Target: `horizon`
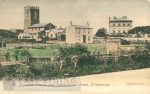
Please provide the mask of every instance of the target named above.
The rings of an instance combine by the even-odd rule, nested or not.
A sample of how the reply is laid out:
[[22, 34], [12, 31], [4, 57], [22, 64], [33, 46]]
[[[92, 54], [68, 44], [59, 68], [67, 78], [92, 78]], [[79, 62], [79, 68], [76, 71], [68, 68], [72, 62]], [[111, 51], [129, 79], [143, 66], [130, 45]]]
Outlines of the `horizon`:
[[69, 21], [72, 21], [74, 25], [75, 24], [80, 25], [85, 25], [88, 21], [92, 29], [93, 27], [95, 32], [98, 28], [103, 28], [109, 29], [109, 17], [117, 16], [118, 17], [127, 16], [127, 18], [132, 20], [133, 22], [133, 27], [140, 26], [150, 26], [150, 20], [149, 22], [150, 16], [149, 12], [150, 10], [150, 4], [149, 0], [99, 0], [91, 0], [93, 1], [87, 0], [38, 0], [31, 0], [33, 1], [27, 0], [0, 0], [0, 8], [1, 12], [0, 19], [0, 28], [3, 29], [23, 29], [24, 27], [24, 7], [27, 6], [38, 6], [40, 9], [40, 23], [49, 23], [49, 22], [54, 24], [58, 27], [66, 27], [69, 25]]

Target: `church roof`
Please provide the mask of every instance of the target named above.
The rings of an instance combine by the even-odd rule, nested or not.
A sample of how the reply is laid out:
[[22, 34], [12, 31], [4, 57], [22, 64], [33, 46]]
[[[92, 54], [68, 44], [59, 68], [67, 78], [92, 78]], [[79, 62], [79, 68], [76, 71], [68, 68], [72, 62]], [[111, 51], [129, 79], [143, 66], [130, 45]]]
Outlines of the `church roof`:
[[40, 24], [35, 24], [30, 27], [33, 28], [43, 28], [47, 26], [47, 25], [51, 26], [50, 25], [53, 27], [57, 27], [53, 24], [51, 23], [38, 23]]

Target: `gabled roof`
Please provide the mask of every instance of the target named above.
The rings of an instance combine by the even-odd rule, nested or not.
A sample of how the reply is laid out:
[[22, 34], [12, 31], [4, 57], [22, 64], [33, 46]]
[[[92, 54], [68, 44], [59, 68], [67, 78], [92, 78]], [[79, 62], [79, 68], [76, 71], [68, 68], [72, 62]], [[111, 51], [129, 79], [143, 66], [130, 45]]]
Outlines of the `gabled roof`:
[[51, 25], [52, 27], [56, 27], [54, 24], [50, 23], [38, 23], [40, 24], [35, 24], [30, 27], [33, 28], [43, 28], [47, 26], [47, 25]]
[[17, 36], [31, 36], [27, 33], [21, 33]]
[[42, 23], [38, 24], [35, 24], [30, 27], [43, 27], [43, 28], [48, 24], [46, 23]]
[[65, 34], [65, 30], [63, 29], [53, 29], [49, 30], [46, 30], [46, 32], [52, 32], [56, 34]]
[[28, 33], [33, 34], [33, 33], [36, 34], [34, 33], [44, 32], [42, 31], [28, 31]]
[[57, 34], [60, 33], [62, 33], [66, 30], [60, 29], [52, 29], [53, 32]]

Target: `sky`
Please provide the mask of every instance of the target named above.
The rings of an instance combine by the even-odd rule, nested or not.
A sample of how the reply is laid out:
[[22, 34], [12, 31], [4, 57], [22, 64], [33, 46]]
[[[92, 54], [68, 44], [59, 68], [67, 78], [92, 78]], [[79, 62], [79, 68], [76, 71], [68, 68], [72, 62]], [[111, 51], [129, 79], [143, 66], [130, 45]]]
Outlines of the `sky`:
[[129, 20], [130, 19], [133, 20], [133, 26], [143, 26], [150, 25], [150, 0], [0, 0], [0, 28], [3, 29], [16, 29], [14, 28], [23, 29], [24, 27], [24, 7], [27, 6], [39, 6], [40, 8], [40, 23], [47, 23], [51, 22], [57, 26], [66, 27], [69, 25], [69, 21], [73, 21], [73, 24], [82, 25], [86, 24], [88, 21], [90, 24], [90, 26], [94, 28], [94, 30], [104, 27], [108, 29], [109, 21], [108, 23], [108, 19], [109, 17], [118, 16], [116, 17], [127, 16]]

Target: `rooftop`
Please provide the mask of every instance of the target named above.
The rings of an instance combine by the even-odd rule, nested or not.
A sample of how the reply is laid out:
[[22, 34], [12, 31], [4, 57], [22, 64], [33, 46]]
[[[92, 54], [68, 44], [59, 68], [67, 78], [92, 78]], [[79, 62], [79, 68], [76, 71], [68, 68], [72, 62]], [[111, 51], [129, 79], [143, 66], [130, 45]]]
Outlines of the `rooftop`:
[[34, 28], [39, 27], [43, 28], [49, 23], [38, 23], [40, 24], [35, 24], [30, 27]]
[[132, 22], [132, 20], [128, 19], [127, 20], [127, 16], [119, 17], [114, 16], [113, 18], [109, 17], [109, 21], [112, 22]]

